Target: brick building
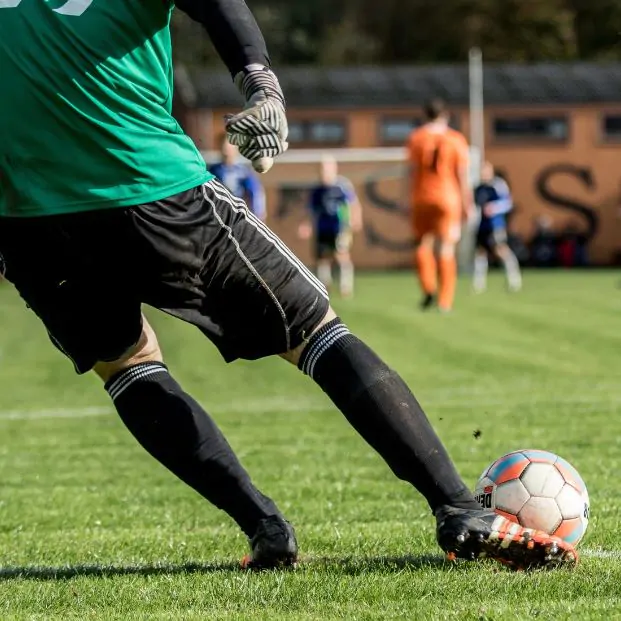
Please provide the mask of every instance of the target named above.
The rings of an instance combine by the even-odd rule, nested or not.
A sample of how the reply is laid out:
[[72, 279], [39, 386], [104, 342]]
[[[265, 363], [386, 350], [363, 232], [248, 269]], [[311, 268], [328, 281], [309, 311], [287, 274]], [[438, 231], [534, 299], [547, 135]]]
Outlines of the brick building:
[[[514, 191], [518, 207], [512, 222], [512, 229], [526, 239], [532, 234], [534, 217], [547, 213], [558, 230], [573, 225], [588, 236], [591, 259], [597, 263], [610, 263], [621, 244], [621, 166], [621, 64], [580, 63], [576, 64], [488, 65], [484, 72], [486, 154], [506, 175]], [[343, 154], [344, 170], [359, 187], [367, 219], [382, 238], [390, 237], [393, 250], [382, 249], [368, 239], [357, 242], [358, 260], [370, 266], [385, 266], [409, 261], [407, 227], [398, 224], [393, 209], [376, 209], [378, 203], [368, 191], [374, 163], [384, 169], [402, 158], [400, 148], [411, 130], [421, 122], [421, 104], [432, 96], [444, 97], [451, 105], [454, 125], [468, 135], [469, 126], [467, 66], [440, 66], [325, 68], [281, 68], [277, 71], [288, 101], [291, 149], [288, 166], [279, 167], [265, 179], [271, 201], [273, 226], [295, 247], [297, 243], [292, 233], [295, 217], [282, 218], [283, 188], [308, 183], [316, 173], [311, 150], [337, 149]], [[241, 100], [226, 71], [206, 70], [191, 74], [178, 70], [177, 114], [187, 131], [206, 152], [214, 148], [223, 128], [223, 115], [239, 107]], [[398, 206], [401, 201], [396, 183], [383, 178], [381, 195]], [[395, 232], [403, 233], [401, 238], [395, 242]], [[295, 248], [305, 256], [305, 248]]]

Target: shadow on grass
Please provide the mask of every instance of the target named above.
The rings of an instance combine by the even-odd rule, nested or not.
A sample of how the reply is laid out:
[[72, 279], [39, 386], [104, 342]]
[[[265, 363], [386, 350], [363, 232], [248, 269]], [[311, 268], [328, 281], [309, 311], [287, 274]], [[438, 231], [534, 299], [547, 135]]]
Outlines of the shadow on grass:
[[366, 573], [393, 573], [408, 570], [448, 569], [456, 566], [443, 557], [438, 555], [423, 555], [419, 556], [403, 555], [404, 556], [352, 557], [327, 557], [301, 558], [301, 569], [332, 571], [348, 575], [358, 575]]
[[[192, 574], [206, 574], [220, 572], [242, 572], [239, 563], [181, 563], [175, 564], [110, 565], [88, 564], [56, 567], [36, 566], [0, 567], [0, 581], [7, 581], [16, 579], [42, 581], [67, 580], [82, 577], [98, 578], [131, 575], [146, 576]], [[350, 575], [358, 575], [366, 573], [392, 573], [407, 570], [417, 570], [435, 568], [448, 568], [454, 565], [439, 556], [424, 555], [426, 556], [377, 557], [302, 557], [296, 571], [326, 571]]]
[[148, 576], [223, 572], [240, 571], [239, 563], [204, 564], [200, 563], [183, 563], [181, 564], [153, 564], [131, 565], [114, 565], [84, 564], [56, 567], [37, 566], [19, 567], [0, 567], [0, 581], [4, 581], [16, 579], [41, 580], [66, 580], [81, 577], [108, 577], [130, 575]]

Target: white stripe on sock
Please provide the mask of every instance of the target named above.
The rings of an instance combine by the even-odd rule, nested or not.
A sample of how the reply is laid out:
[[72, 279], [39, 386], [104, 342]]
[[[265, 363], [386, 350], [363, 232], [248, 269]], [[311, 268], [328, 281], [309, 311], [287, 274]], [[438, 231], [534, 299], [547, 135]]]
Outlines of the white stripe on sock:
[[114, 402], [131, 384], [132, 384], [136, 381], [153, 374], [158, 373], [167, 373], [166, 368], [160, 365], [150, 364], [142, 364], [128, 369], [111, 384], [108, 389], [108, 393]]
[[310, 366], [315, 356], [319, 346], [328, 338], [333, 334], [337, 332], [341, 326], [341, 323], [336, 325], [332, 326], [320, 337], [318, 341], [314, 342], [312, 346], [311, 345], [306, 354], [305, 362], [303, 366], [303, 370], [306, 374], [310, 374], [309, 372]]
[[337, 341], [350, 333], [349, 329], [341, 323], [330, 328], [326, 333], [322, 335], [320, 339], [314, 343], [306, 358], [303, 371], [312, 378], [314, 374], [315, 367], [318, 361], [325, 352], [328, 349]]
[[323, 345], [317, 352], [312, 364], [309, 369], [309, 376], [314, 378], [314, 373], [315, 367], [317, 363], [325, 352], [327, 350], [332, 346], [340, 339], [345, 336], [351, 333], [346, 327], [331, 336], [330, 340], [323, 341]]
[[151, 368], [155, 367], [160, 368], [159, 365], [145, 364], [137, 366], [133, 366], [126, 369], [111, 383], [107, 389], [109, 393], [115, 393], [119, 388], [136, 374], [141, 369]]

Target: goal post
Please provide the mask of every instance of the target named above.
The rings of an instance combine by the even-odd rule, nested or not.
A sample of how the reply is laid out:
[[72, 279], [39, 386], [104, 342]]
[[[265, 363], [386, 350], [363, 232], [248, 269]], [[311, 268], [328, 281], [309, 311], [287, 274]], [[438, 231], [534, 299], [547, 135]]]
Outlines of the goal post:
[[[471, 48], [469, 52], [468, 67], [469, 93], [469, 118], [470, 168], [469, 174], [471, 186], [475, 187], [480, 182], [481, 167], [485, 157], [485, 133], [483, 65], [482, 51], [478, 48]], [[460, 271], [468, 273], [472, 270], [476, 232], [479, 222], [479, 215], [475, 219], [463, 227], [462, 236], [458, 251], [458, 259]]]

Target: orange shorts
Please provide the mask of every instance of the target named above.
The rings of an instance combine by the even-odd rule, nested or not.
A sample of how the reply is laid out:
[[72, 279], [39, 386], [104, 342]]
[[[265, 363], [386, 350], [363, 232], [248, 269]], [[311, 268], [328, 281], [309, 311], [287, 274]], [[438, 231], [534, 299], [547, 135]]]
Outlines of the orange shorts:
[[461, 234], [461, 221], [458, 211], [454, 209], [448, 209], [434, 205], [416, 205], [413, 210], [413, 217], [412, 221], [414, 237], [418, 242], [423, 236], [432, 235], [443, 242], [449, 242], [456, 243], [460, 240]]

